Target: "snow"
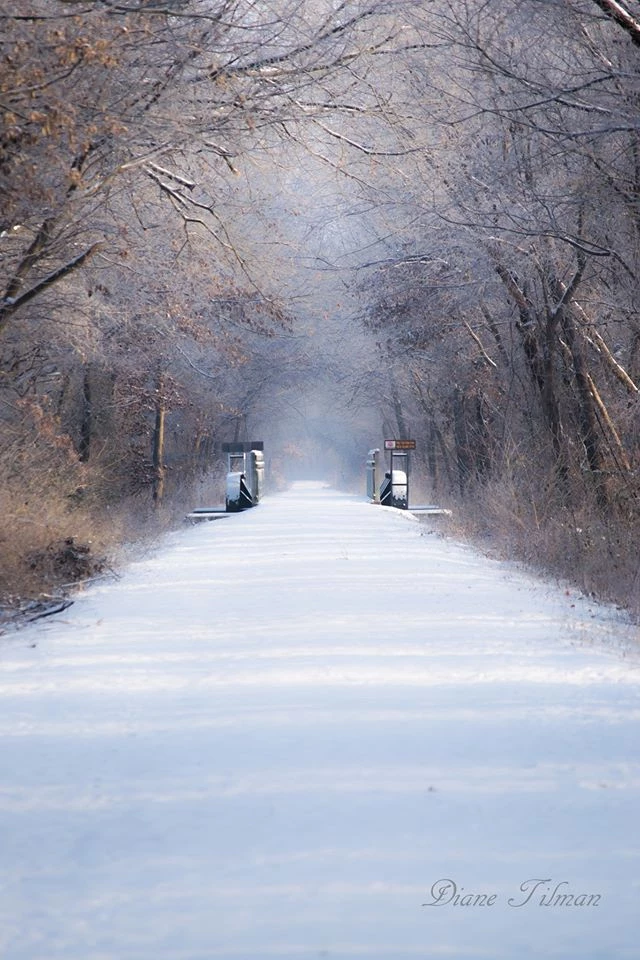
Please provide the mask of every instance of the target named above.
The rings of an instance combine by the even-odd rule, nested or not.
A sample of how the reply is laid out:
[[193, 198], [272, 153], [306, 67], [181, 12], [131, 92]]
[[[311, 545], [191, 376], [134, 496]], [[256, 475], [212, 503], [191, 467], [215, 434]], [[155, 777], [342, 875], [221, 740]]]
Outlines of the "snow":
[[[581, 597], [434, 535], [412, 516], [313, 484], [301, 484], [222, 524], [204, 523], [174, 535], [158, 553], [130, 567], [120, 582], [94, 586], [56, 621], [42, 621], [2, 641], [0, 648], [0, 824], [0, 956], [5, 960], [311, 960], [404, 960], [410, 958], [607, 960], [638, 957], [640, 873], [640, 662], [634, 631]], [[561, 894], [600, 896], [597, 905], [553, 905]]]

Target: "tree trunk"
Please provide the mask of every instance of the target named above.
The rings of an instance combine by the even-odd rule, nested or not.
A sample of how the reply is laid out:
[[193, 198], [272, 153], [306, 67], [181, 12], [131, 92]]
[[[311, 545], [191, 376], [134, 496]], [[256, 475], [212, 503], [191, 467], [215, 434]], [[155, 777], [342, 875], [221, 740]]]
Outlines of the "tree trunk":
[[456, 386], [453, 396], [453, 407], [455, 452], [458, 475], [458, 483], [461, 494], [464, 494], [467, 482], [471, 472], [471, 460], [465, 408], [465, 397], [463, 391]]
[[570, 310], [564, 310], [562, 315], [563, 329], [572, 358], [579, 401], [580, 436], [585, 450], [589, 469], [594, 479], [597, 500], [600, 506], [606, 506], [608, 501], [604, 471], [604, 461], [601, 446], [595, 400], [590, 388], [590, 380], [581, 339], [577, 336], [574, 322]]
[[543, 377], [541, 391], [541, 397], [544, 416], [551, 435], [555, 459], [560, 475], [565, 477], [567, 471], [562, 432], [562, 427], [558, 400], [555, 382], [555, 351], [557, 340], [557, 330], [559, 317], [557, 311], [550, 311], [545, 324], [543, 358]]
[[93, 415], [92, 417], [92, 409], [91, 374], [90, 366], [86, 365], [83, 373], [81, 417], [78, 444], [78, 454], [81, 462], [89, 462], [90, 453]]
[[429, 427], [429, 437], [427, 449], [427, 461], [429, 476], [433, 490], [437, 490], [438, 480], [436, 445], [437, 439], [435, 422], [431, 419]]
[[158, 374], [155, 407], [155, 420], [153, 438], [153, 453], [152, 457], [153, 473], [153, 499], [158, 505], [162, 500], [164, 493], [165, 475], [164, 454], [166, 409], [163, 391], [162, 373]]
[[491, 433], [484, 415], [484, 399], [481, 393], [474, 397], [475, 418], [476, 422], [472, 444], [471, 457], [475, 474], [479, 478], [489, 475], [493, 466]]
[[400, 399], [395, 381], [392, 376], [391, 381], [391, 395], [392, 403], [399, 433], [398, 439], [408, 439], [410, 438], [407, 424], [405, 420]]

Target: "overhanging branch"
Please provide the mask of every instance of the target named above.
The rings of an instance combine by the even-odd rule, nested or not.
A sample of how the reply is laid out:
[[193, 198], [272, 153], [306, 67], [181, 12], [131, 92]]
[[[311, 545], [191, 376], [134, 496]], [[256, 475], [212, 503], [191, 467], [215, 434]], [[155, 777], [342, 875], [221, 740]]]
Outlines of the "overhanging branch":
[[20, 296], [14, 297], [5, 297], [0, 304], [0, 333], [2, 333], [12, 315], [23, 306], [81, 266], [101, 247], [101, 242], [96, 242], [86, 250], [49, 274]]

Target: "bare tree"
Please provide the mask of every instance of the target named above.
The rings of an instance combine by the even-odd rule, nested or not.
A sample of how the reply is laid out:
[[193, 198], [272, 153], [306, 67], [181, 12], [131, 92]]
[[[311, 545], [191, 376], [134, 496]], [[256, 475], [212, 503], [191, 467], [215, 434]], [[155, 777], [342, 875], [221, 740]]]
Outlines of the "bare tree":
[[[0, 92], [4, 121], [0, 150], [0, 186], [3, 191], [4, 292], [0, 306], [0, 331], [13, 315], [85, 263], [105, 243], [113, 243], [114, 226], [102, 223], [104, 203], [125, 184], [135, 197], [141, 179], [150, 179], [186, 223], [204, 222], [213, 234], [225, 232], [217, 217], [210, 171], [233, 169], [234, 158], [249, 145], [268, 141], [275, 129], [285, 130], [288, 122], [363, 110], [357, 64], [395, 49], [396, 33], [383, 0], [346, 0], [338, 4], [282, 0], [262, 10], [242, 0], [190, 1], [162, 6], [89, 1], [80, 8], [71, 0], [33, 0], [18, 14], [0, 6], [3, 29]], [[184, 170], [193, 155], [205, 158], [209, 184], [201, 162], [197, 180]]]

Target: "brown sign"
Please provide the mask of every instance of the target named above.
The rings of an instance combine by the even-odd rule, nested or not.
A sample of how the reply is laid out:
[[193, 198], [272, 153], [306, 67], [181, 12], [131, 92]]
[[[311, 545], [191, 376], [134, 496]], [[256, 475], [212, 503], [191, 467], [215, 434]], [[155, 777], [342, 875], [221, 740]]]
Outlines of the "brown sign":
[[416, 440], [384, 440], [384, 446], [386, 450], [416, 450]]

